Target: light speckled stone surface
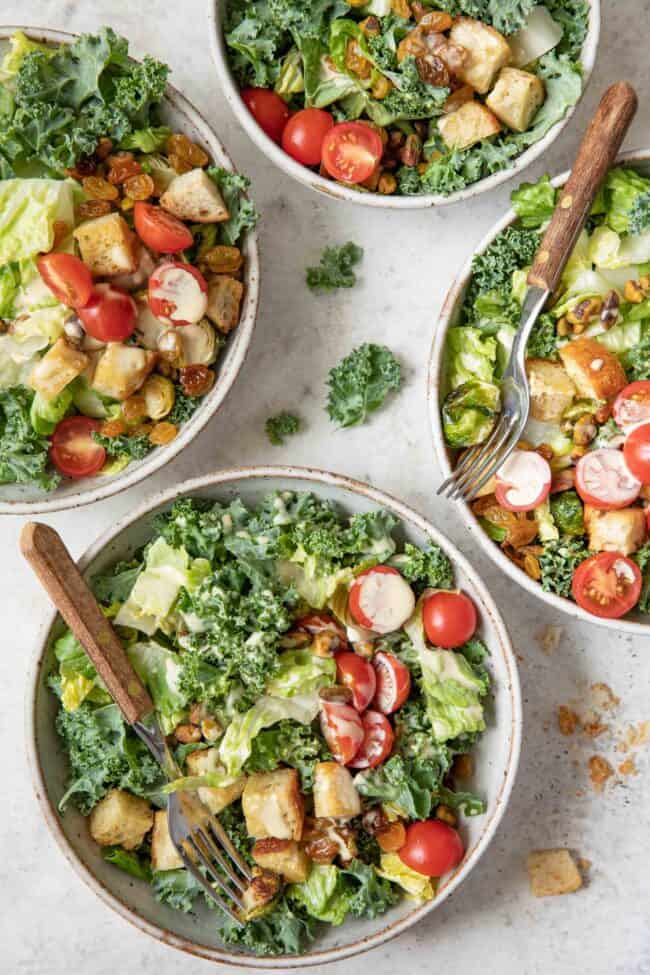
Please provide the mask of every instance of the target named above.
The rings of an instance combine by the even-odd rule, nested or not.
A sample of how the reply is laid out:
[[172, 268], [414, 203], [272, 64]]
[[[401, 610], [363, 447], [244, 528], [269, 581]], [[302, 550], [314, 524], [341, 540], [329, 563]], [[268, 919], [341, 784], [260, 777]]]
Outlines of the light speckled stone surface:
[[[136, 54], [147, 51], [170, 62], [173, 82], [206, 114], [236, 161], [253, 179], [254, 194], [264, 216], [261, 232], [263, 275], [262, 309], [251, 354], [227, 405], [188, 451], [149, 483], [111, 501], [49, 519], [63, 534], [74, 553], [153, 490], [214, 468], [266, 462], [308, 464], [351, 474], [399, 496], [429, 516], [480, 566], [506, 617], [520, 657], [525, 723], [522, 761], [514, 798], [492, 847], [461, 891], [428, 919], [394, 943], [329, 970], [358, 975], [370, 966], [380, 975], [402, 972], [499, 972], [553, 975], [582, 971], [602, 975], [650, 973], [648, 837], [650, 826], [650, 750], [634, 752], [639, 772], [596, 796], [589, 783], [585, 762], [597, 751], [621, 762], [613, 747], [623, 726], [649, 718], [650, 642], [572, 623], [518, 590], [474, 551], [454, 512], [432, 497], [437, 474], [426, 426], [425, 378], [431, 335], [447, 285], [471, 248], [505, 209], [511, 185], [465, 206], [402, 215], [342, 206], [310, 193], [276, 171], [239, 129], [218, 89], [211, 63], [204, 0], [130, 2], [55, 0], [3, 0], [2, 22], [88, 31], [105, 22], [131, 38]], [[13, 975], [112, 975], [116, 972], [203, 975], [210, 966], [151, 941], [108, 911], [76, 878], [49, 837], [34, 800], [22, 745], [24, 680], [37, 629], [47, 603], [16, 551], [22, 518], [1, 521], [2, 652], [0, 656], [0, 729], [4, 786], [0, 803], [0, 935], [2, 970]], [[650, 142], [650, 70], [645, 39], [650, 10], [647, 0], [605, 0], [600, 57], [587, 94], [568, 132], [527, 174], [527, 178], [567, 167], [585, 124], [605, 85], [624, 76], [638, 87], [642, 105], [625, 147], [640, 147]], [[362, 429], [335, 433], [323, 411], [324, 380], [330, 366], [359, 342], [370, 339], [389, 343], [405, 364], [408, 382], [402, 394]], [[531, 848], [566, 844], [592, 863], [586, 888], [568, 897], [535, 901], [528, 892], [524, 861]], [[572, 698], [586, 699], [589, 684], [605, 680], [622, 700], [611, 734], [592, 740], [562, 737], [557, 730], [556, 707]], [[316, 262], [322, 246], [352, 239], [366, 248], [360, 286], [351, 291], [314, 299], [304, 286], [304, 265]], [[263, 433], [263, 421], [272, 411], [298, 407], [306, 429], [285, 448], [270, 448]], [[555, 653], [544, 654], [538, 636], [548, 624], [564, 627]]]

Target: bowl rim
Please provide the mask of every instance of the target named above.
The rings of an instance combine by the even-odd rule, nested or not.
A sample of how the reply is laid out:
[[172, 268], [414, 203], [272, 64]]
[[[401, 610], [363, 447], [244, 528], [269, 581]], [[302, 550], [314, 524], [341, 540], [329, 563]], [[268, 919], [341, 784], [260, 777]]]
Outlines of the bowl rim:
[[[260, 264], [258, 231], [254, 228], [247, 232], [245, 244], [247, 264], [245, 305], [231, 346], [232, 356], [224, 382], [219, 382], [219, 375], [207, 402], [199, 406], [192, 417], [183, 424], [178, 435], [171, 443], [153, 451], [137, 465], [129, 465], [122, 473], [91, 490], [77, 492], [61, 497], [55, 489], [50, 498], [32, 501], [12, 501], [0, 500], [0, 515], [17, 515], [47, 513], [81, 507], [111, 497], [131, 488], [168, 464], [187, 446], [192, 442], [223, 406], [241, 371], [252, 342], [260, 304]], [[217, 152], [222, 156], [225, 166], [238, 173], [230, 155], [212, 127], [190, 100], [171, 84], [167, 84], [164, 101], [181, 114], [197, 132], [213, 154]], [[72, 43], [80, 34], [36, 26], [10, 25], [0, 24], [0, 41], [6, 41], [15, 31], [21, 31], [31, 39], [55, 43]]]
[[[473, 257], [483, 252], [496, 236], [516, 219], [515, 211], [511, 207], [487, 233], [461, 268], [446, 295], [436, 325], [430, 353], [427, 375], [427, 396], [431, 435], [435, 454], [441, 472], [441, 482], [452, 473], [449, 454], [445, 443], [440, 411], [440, 391], [443, 381], [443, 367], [446, 336], [470, 278]], [[518, 585], [553, 608], [587, 623], [630, 634], [648, 636], [650, 632], [650, 625], [632, 620], [599, 618], [585, 611], [570, 599], [546, 592], [522, 570], [515, 566], [487, 536], [465, 502], [456, 506], [467, 529], [490, 559]], [[619, 154], [612, 165], [650, 162], [650, 149], [632, 149]], [[556, 187], [563, 186], [572, 171], [565, 170], [552, 178], [551, 182]]]
[[583, 44], [581, 57], [582, 71], [582, 90], [577, 102], [569, 108], [565, 116], [553, 125], [542, 139], [536, 142], [516, 158], [510, 166], [447, 196], [440, 194], [426, 194], [415, 196], [384, 196], [374, 193], [362, 193], [328, 180], [292, 159], [260, 128], [244, 105], [229, 67], [222, 27], [222, 11], [227, 0], [207, 0], [210, 42], [214, 63], [223, 92], [238, 122], [261, 151], [287, 175], [313, 190], [333, 199], [381, 209], [412, 210], [451, 205], [492, 190], [521, 173], [545, 152], [569, 123], [587, 88], [596, 60], [600, 36], [600, 0], [588, 0], [590, 9], [588, 30]]
[[344, 959], [378, 946], [397, 936], [440, 905], [466, 878], [488, 847], [508, 806], [515, 780], [520, 756], [523, 720], [521, 691], [515, 653], [503, 618], [481, 577], [465, 557], [431, 522], [408, 505], [388, 494], [353, 478], [310, 467], [278, 466], [247, 466], [215, 472], [191, 479], [158, 492], [101, 534], [86, 550], [77, 562], [82, 571], [121, 533], [157, 508], [185, 494], [216, 486], [226, 486], [239, 481], [262, 481], [274, 478], [286, 479], [288, 489], [293, 481], [304, 481], [344, 491], [389, 508], [403, 520], [441, 544], [468, 579], [485, 606], [499, 643], [507, 675], [503, 690], [509, 694], [512, 713], [509, 731], [510, 745], [503, 776], [480, 835], [469, 858], [463, 861], [435, 898], [372, 935], [359, 938], [347, 945], [298, 956], [286, 955], [267, 958], [231, 952], [192, 941], [138, 915], [103, 885], [78, 856], [66, 838], [56, 809], [48, 794], [40, 760], [36, 732], [36, 709], [42, 666], [48, 649], [50, 634], [58, 614], [50, 611], [39, 630], [37, 649], [30, 662], [25, 701], [25, 724], [28, 759], [34, 790], [47, 824], [58, 846], [77, 874], [107, 905], [140, 930], [173, 947], [202, 958], [247, 969], [292, 969], [312, 966]]

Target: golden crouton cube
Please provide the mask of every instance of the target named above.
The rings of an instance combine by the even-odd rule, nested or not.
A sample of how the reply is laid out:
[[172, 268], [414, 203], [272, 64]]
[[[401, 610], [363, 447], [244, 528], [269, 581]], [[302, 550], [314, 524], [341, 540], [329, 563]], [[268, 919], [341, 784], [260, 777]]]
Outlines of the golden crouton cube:
[[508, 127], [518, 132], [525, 132], [545, 99], [545, 90], [542, 80], [534, 74], [516, 68], [504, 67], [501, 71], [495, 87], [486, 99], [486, 105]]
[[242, 900], [244, 907], [243, 920], [248, 921], [265, 914], [280, 890], [280, 879], [274, 874], [254, 867], [254, 875], [253, 879], [242, 895]]
[[317, 763], [314, 769], [313, 791], [314, 799], [314, 810], [316, 818], [351, 818], [359, 814], [361, 810], [361, 804], [360, 797], [354, 785], [353, 779], [348, 769], [333, 761]]
[[96, 277], [134, 272], [138, 266], [137, 240], [122, 216], [118, 212], [114, 212], [81, 223], [74, 231], [74, 236], [77, 241], [82, 259]]
[[452, 149], [464, 149], [482, 140], [497, 134], [501, 128], [500, 123], [490, 110], [478, 101], [468, 101], [455, 111], [441, 117], [438, 121], [438, 127], [445, 144]]
[[450, 40], [467, 51], [468, 55], [462, 64], [455, 73], [463, 82], [470, 85], [480, 94], [486, 94], [490, 89], [501, 68], [510, 63], [512, 56], [510, 47], [505, 37], [492, 27], [472, 18], [461, 16], [455, 20], [449, 35]]
[[577, 891], [582, 885], [582, 878], [575, 862], [570, 852], [565, 849], [534, 850], [527, 858], [527, 866], [531, 891], [535, 897], [556, 896]]
[[627, 384], [626, 374], [617, 356], [593, 338], [581, 338], [570, 341], [559, 349], [559, 354], [565, 368], [577, 389], [578, 395], [585, 398], [608, 401], [612, 401]]
[[70, 346], [64, 337], [60, 337], [32, 370], [29, 380], [30, 386], [47, 399], [51, 399], [55, 397], [71, 382], [87, 368], [90, 358], [83, 352]]
[[310, 861], [306, 853], [298, 846], [297, 841], [271, 838], [257, 840], [252, 850], [252, 857], [259, 866], [280, 875], [287, 881], [293, 883], [299, 883], [306, 880], [310, 871]]
[[[241, 796], [246, 782], [246, 777], [242, 775], [229, 785], [218, 787], [202, 787], [198, 789], [199, 799], [216, 815]], [[189, 774], [193, 776], [200, 776], [210, 773], [222, 771], [219, 759], [219, 752], [218, 748], [201, 749], [188, 754], [186, 762]]]
[[196, 223], [209, 223], [222, 222], [229, 219], [229, 213], [217, 185], [203, 169], [196, 168], [174, 178], [160, 199], [161, 206], [180, 219]]
[[641, 508], [632, 507], [621, 510], [606, 511], [597, 509], [585, 504], [584, 513], [584, 520], [588, 535], [590, 551], [612, 551], [628, 556], [638, 550], [645, 541], [647, 533], [645, 511]]
[[178, 869], [185, 866], [172, 841], [169, 833], [167, 813], [165, 810], [159, 810], [154, 813], [154, 822], [151, 843], [151, 866], [154, 871], [162, 871]]
[[529, 382], [531, 401], [531, 414], [533, 418], [542, 421], [559, 421], [568, 407], [572, 404], [576, 394], [575, 386], [561, 363], [554, 362], [549, 360], [531, 358], [526, 360], [526, 370]]
[[271, 838], [300, 840], [302, 834], [304, 818], [304, 799], [300, 791], [299, 777], [296, 769], [283, 768], [272, 772], [251, 775], [247, 780], [242, 796], [242, 806], [249, 835], [257, 839]]
[[121, 789], [113, 789], [94, 807], [89, 816], [89, 828], [92, 838], [101, 846], [120, 845], [127, 850], [132, 850], [140, 846], [145, 836], [153, 826], [153, 812], [150, 805], [146, 800]]
[[133, 346], [128, 346], [121, 343], [109, 343], [97, 362], [91, 387], [101, 394], [120, 401], [125, 400], [140, 388], [156, 363], [157, 358], [156, 353]]
[[208, 318], [213, 322], [222, 333], [227, 334], [235, 328], [239, 322], [240, 310], [244, 288], [241, 282], [227, 275], [217, 275], [209, 281], [208, 290], [208, 304], [206, 313]]

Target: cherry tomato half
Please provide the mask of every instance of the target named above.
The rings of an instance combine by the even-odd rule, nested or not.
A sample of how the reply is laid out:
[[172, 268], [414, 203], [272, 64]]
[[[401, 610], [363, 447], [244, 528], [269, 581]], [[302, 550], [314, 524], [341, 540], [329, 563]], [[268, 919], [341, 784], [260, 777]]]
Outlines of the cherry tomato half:
[[350, 588], [348, 605], [350, 613], [359, 625], [378, 633], [385, 634], [399, 629], [413, 613], [415, 602], [413, 590], [396, 569], [385, 565], [377, 565], [360, 573], [355, 578]]
[[634, 428], [625, 441], [623, 451], [625, 462], [630, 472], [644, 484], [650, 484], [650, 423], [646, 423]]
[[321, 701], [321, 713], [320, 717], [322, 733], [335, 759], [341, 764], [346, 765], [353, 759], [361, 746], [365, 734], [361, 717], [351, 705], [330, 701]]
[[468, 596], [461, 592], [447, 591], [433, 592], [424, 600], [422, 613], [424, 629], [428, 639], [433, 645], [447, 649], [459, 648], [470, 639], [476, 630], [477, 616], [475, 606]]
[[373, 662], [376, 673], [377, 688], [374, 700], [374, 707], [384, 714], [391, 714], [402, 706], [409, 696], [411, 685], [411, 676], [408, 667], [393, 655], [385, 652], [380, 652], [375, 655]]
[[134, 207], [134, 223], [137, 234], [146, 246], [159, 253], [177, 253], [191, 246], [193, 242], [193, 237], [187, 226], [180, 220], [162, 208], [139, 200]]
[[626, 431], [641, 423], [650, 422], [650, 380], [639, 380], [628, 385], [618, 394], [613, 407], [613, 417], [619, 427]]
[[137, 308], [133, 299], [128, 293], [113, 285], [106, 283], [97, 283], [88, 303], [82, 308], [78, 309], [79, 316], [87, 333], [100, 342], [114, 342], [126, 340], [134, 331], [137, 319]]
[[50, 253], [37, 258], [37, 267], [41, 277], [49, 289], [60, 302], [72, 308], [79, 309], [85, 306], [90, 299], [93, 289], [93, 283], [90, 270], [80, 259], [73, 255], [65, 253]]
[[51, 437], [50, 458], [59, 471], [66, 476], [77, 479], [95, 474], [103, 467], [106, 460], [106, 450], [92, 439], [92, 432], [100, 430], [100, 421], [83, 416], [71, 416], [60, 421]]
[[337, 683], [350, 688], [353, 694], [352, 701], [354, 707], [360, 712], [364, 711], [369, 705], [374, 697], [376, 689], [376, 676], [375, 671], [371, 663], [355, 653], [346, 651], [335, 654], [337, 677]]
[[208, 302], [208, 287], [204, 277], [199, 270], [190, 264], [174, 261], [168, 261], [159, 265], [149, 278], [148, 301], [151, 312], [160, 320], [174, 326], [183, 326], [199, 322], [204, 317]]
[[641, 483], [628, 468], [622, 451], [612, 448], [598, 448], [581, 457], [576, 466], [576, 489], [584, 502], [601, 510], [614, 510], [626, 507], [635, 501], [641, 491]]
[[334, 124], [332, 115], [324, 110], [315, 108], [306, 108], [291, 116], [284, 129], [282, 136], [282, 147], [285, 152], [297, 161], [306, 166], [315, 166], [320, 164], [324, 137]]
[[378, 711], [368, 710], [361, 716], [364, 730], [364, 739], [354, 758], [348, 763], [351, 768], [359, 769], [366, 768], [375, 768], [387, 759], [391, 752], [394, 740], [394, 732], [387, 718]]
[[359, 122], [344, 122], [333, 126], [327, 133], [322, 145], [322, 161], [325, 168], [332, 178], [339, 181], [356, 184], [363, 182], [373, 174], [383, 155], [383, 144], [378, 132], [369, 126]]
[[279, 95], [271, 89], [255, 87], [241, 89], [241, 96], [249, 111], [266, 134], [275, 142], [279, 144], [281, 140], [283, 131], [289, 118], [289, 110], [287, 105]]
[[579, 565], [574, 574], [572, 582], [572, 591], [574, 599], [582, 609], [600, 618], [615, 619], [623, 616], [636, 605], [640, 595], [642, 586], [642, 576], [638, 565], [630, 559], [617, 552], [600, 552], [588, 558]]
[[406, 842], [397, 853], [400, 859], [409, 867], [419, 873], [429, 877], [441, 877], [460, 863], [464, 854], [464, 846], [459, 834], [454, 828], [439, 820], [427, 820], [410, 824], [406, 831]]

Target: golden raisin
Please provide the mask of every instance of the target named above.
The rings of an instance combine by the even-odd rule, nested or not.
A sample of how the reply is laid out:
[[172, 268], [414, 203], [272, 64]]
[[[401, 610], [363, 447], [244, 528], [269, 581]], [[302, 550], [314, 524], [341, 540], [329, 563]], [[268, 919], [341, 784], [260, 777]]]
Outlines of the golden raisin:
[[128, 179], [141, 173], [142, 169], [139, 163], [133, 157], [131, 153], [125, 153], [114, 156], [110, 156], [107, 161], [109, 166], [107, 177], [108, 181], [114, 185], [120, 185]]
[[394, 852], [400, 849], [404, 845], [406, 838], [406, 831], [404, 826], [400, 821], [396, 821], [385, 827], [380, 828], [375, 835], [380, 849], [384, 852]]
[[202, 257], [202, 261], [211, 272], [219, 274], [231, 274], [240, 270], [243, 264], [243, 257], [239, 248], [231, 246], [222, 245], [218, 245], [209, 249]]
[[93, 176], [87, 176], [82, 181], [82, 186], [87, 195], [93, 199], [107, 201], [113, 201], [117, 199], [119, 195], [117, 187], [101, 177]]
[[209, 161], [209, 157], [203, 149], [182, 133], [172, 135], [168, 138], [166, 146], [168, 155], [170, 159], [172, 155], [178, 156], [182, 160], [191, 164], [191, 167], [203, 167], [207, 165]]
[[474, 762], [473, 757], [469, 754], [460, 754], [455, 757], [453, 765], [453, 775], [461, 779], [467, 779], [471, 778], [474, 772]]
[[457, 818], [453, 812], [447, 806], [440, 804], [436, 810], [436, 818], [441, 821], [444, 822], [453, 827], [457, 826]]
[[180, 724], [175, 728], [174, 735], [177, 740], [183, 744], [196, 743], [201, 740], [201, 732], [199, 728], [191, 724]]
[[85, 177], [92, 175], [96, 170], [97, 166], [97, 162], [95, 158], [91, 156], [82, 156], [75, 164], [75, 166], [64, 170], [65, 175], [76, 180], [80, 181]]
[[109, 438], [117, 437], [125, 433], [126, 429], [126, 425], [124, 421], [120, 419], [114, 419], [116, 420], [105, 421], [101, 424], [99, 432], [102, 435]]
[[101, 160], [105, 160], [110, 154], [113, 148], [113, 143], [111, 139], [107, 137], [100, 138], [94, 154]]
[[110, 213], [112, 208], [110, 202], [103, 200], [88, 200], [81, 203], [78, 210], [80, 220], [92, 219]]
[[142, 201], [146, 200], [153, 195], [154, 189], [154, 183], [152, 177], [144, 173], [127, 178], [124, 182], [123, 189], [126, 197], [134, 201]]
[[176, 153], [170, 153], [167, 160], [178, 175], [191, 171], [193, 167], [189, 161]]
[[147, 411], [144, 396], [137, 394], [131, 396], [122, 403], [122, 415], [127, 423], [136, 423], [143, 419], [147, 416]]
[[208, 392], [212, 387], [214, 382], [215, 376], [214, 372], [204, 365], [200, 364], [193, 364], [181, 369], [179, 373], [179, 378], [183, 392], [188, 396], [202, 396]]
[[169, 444], [176, 436], [179, 431], [175, 424], [165, 421], [155, 424], [149, 435], [150, 442], [156, 446]]

